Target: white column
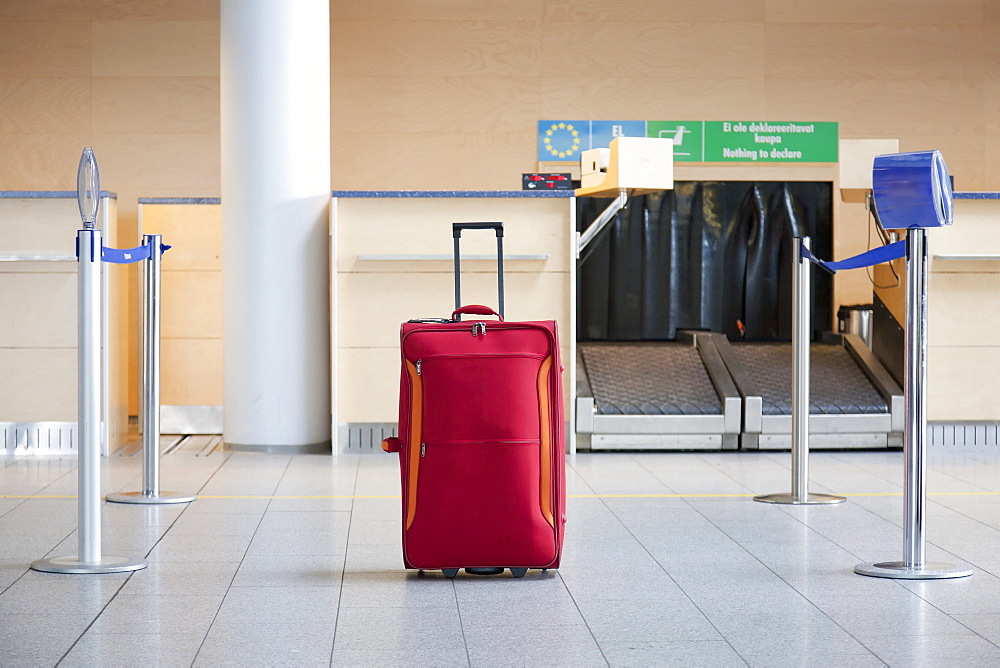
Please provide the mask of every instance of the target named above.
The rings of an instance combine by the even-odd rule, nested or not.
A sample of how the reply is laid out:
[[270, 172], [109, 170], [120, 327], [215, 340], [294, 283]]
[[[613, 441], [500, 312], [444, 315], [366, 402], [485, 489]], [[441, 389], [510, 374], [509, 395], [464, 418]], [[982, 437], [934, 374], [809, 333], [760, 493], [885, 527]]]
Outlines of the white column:
[[221, 0], [221, 121], [224, 308], [224, 439], [228, 448], [284, 452], [329, 451], [331, 405], [329, 319], [330, 94], [330, 0]]

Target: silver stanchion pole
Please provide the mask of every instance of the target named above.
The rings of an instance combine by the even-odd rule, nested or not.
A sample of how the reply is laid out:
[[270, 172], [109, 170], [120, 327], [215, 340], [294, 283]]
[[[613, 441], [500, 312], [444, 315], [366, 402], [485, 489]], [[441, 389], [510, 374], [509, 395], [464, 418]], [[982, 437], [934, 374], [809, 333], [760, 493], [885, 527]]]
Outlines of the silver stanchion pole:
[[793, 316], [792, 329], [793, 355], [791, 452], [792, 456], [792, 493], [778, 493], [756, 496], [753, 500], [766, 503], [805, 505], [837, 504], [846, 501], [845, 497], [808, 493], [809, 415], [809, 405], [811, 309], [811, 263], [803, 257], [803, 249], [809, 249], [809, 236], [793, 240]]
[[38, 571], [75, 574], [108, 573], [139, 570], [148, 566], [144, 560], [102, 555], [101, 549], [100, 472], [101, 424], [101, 262], [101, 232], [91, 227], [79, 231], [77, 236], [79, 277], [78, 298], [78, 423], [78, 552], [76, 556], [43, 559], [32, 562], [31, 568]]
[[926, 412], [927, 292], [927, 266], [926, 229], [914, 228], [908, 231], [906, 239], [906, 325], [905, 352], [906, 360], [904, 384], [905, 406], [904, 450], [905, 466], [904, 491], [904, 530], [903, 561], [858, 564], [854, 569], [856, 573], [869, 576], [899, 579], [940, 579], [966, 577], [973, 574], [972, 569], [959, 567], [943, 562], [926, 562], [925, 557], [926, 454], [925, 448], [927, 420]]
[[120, 503], [147, 504], [187, 503], [196, 500], [197, 496], [159, 490], [160, 389], [160, 288], [162, 235], [144, 235], [143, 243], [149, 248], [149, 255], [145, 265], [145, 293], [143, 317], [144, 345], [143, 378], [143, 419], [142, 423], [143, 459], [143, 490], [138, 492], [125, 492], [106, 495], [107, 501]]

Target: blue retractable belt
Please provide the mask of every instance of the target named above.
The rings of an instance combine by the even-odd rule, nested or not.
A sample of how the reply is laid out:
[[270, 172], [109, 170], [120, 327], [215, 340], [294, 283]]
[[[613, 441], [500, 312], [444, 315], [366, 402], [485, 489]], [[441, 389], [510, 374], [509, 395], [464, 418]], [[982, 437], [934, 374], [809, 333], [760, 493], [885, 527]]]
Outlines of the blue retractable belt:
[[802, 247], [802, 253], [803, 257], [832, 273], [842, 270], [872, 266], [904, 257], [905, 253], [905, 239], [897, 242], [870, 250], [853, 257], [844, 260], [833, 262], [829, 262], [821, 260], [811, 253], [809, 249]]
[[[150, 245], [143, 245], [138, 247], [127, 249], [118, 249], [105, 246], [102, 245], [101, 254], [101, 261], [119, 264], [124, 264], [137, 263], [150, 257]], [[171, 245], [161, 244], [161, 254], [171, 248]]]

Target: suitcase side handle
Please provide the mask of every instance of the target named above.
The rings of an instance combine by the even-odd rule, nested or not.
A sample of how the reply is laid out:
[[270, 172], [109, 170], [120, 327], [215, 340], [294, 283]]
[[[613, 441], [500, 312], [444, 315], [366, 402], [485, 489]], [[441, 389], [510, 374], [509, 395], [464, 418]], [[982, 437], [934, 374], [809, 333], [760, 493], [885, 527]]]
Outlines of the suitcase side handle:
[[452, 319], [460, 320], [461, 299], [460, 292], [460, 241], [462, 230], [484, 230], [491, 229], [495, 231], [497, 242], [498, 272], [498, 315], [502, 316], [504, 312], [503, 254], [503, 222], [455, 222], [453, 225], [455, 288], [455, 312]]
[[504, 319], [502, 315], [490, 307], [481, 305], [466, 305], [455, 310], [452, 315], [452, 320], [456, 322], [460, 320], [457, 316], [464, 314], [475, 315], [493, 315], [498, 317], [501, 323]]

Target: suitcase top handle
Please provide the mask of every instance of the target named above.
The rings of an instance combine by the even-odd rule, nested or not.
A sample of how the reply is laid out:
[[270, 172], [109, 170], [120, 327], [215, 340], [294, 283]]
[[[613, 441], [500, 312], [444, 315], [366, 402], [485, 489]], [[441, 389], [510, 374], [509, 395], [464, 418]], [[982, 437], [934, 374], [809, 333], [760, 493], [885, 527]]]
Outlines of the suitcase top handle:
[[498, 317], [501, 322], [504, 320], [503, 316], [493, 309], [487, 306], [481, 305], [466, 305], [455, 310], [452, 315], [452, 320], [456, 321], [460, 320], [456, 316], [463, 314], [486, 315], [493, 315]]
[[477, 230], [484, 229], [494, 229], [497, 237], [503, 237], [503, 222], [457, 222], [453, 224], [453, 238], [457, 239], [461, 237], [461, 233], [463, 229]]
[[501, 319], [504, 312], [503, 254], [503, 222], [456, 222], [452, 224], [453, 230], [455, 287], [455, 310], [452, 320], [461, 321], [461, 293], [460, 242], [462, 230], [486, 230], [493, 229], [496, 235], [497, 247], [498, 287], [498, 308]]

